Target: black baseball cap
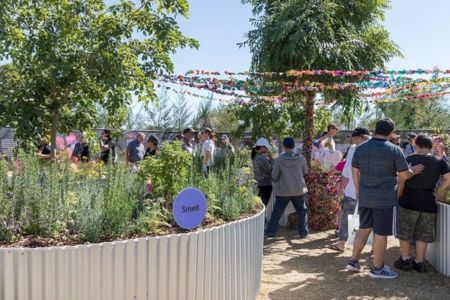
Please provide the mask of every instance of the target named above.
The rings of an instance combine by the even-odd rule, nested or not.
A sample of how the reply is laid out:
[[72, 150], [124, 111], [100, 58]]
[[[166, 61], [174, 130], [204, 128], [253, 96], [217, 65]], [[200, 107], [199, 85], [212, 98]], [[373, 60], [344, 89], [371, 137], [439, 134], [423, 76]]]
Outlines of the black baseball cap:
[[368, 129], [363, 127], [358, 127], [353, 130], [353, 132], [348, 136], [354, 137], [368, 135], [370, 135], [370, 133]]
[[196, 133], [197, 131], [191, 127], [188, 127], [183, 130], [183, 134], [190, 133]]

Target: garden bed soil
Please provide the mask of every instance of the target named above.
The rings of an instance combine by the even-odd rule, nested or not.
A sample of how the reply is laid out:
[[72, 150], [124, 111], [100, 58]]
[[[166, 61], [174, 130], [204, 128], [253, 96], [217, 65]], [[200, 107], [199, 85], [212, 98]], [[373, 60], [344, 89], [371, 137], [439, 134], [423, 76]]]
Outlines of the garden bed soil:
[[[28, 236], [12, 243], [4, 243], [0, 242], [0, 248], [29, 248], [54, 247], [85, 245], [92, 244], [83, 240], [81, 236], [77, 235], [70, 235], [59, 238], [47, 238]], [[162, 228], [158, 234], [152, 233], [148, 233], [140, 235], [124, 236], [123, 238], [109, 239], [104, 240], [101, 242], [110, 242], [127, 240], [137, 238], [163, 236], [173, 234], [179, 234], [198, 231], [211, 228], [228, 223], [222, 220], [213, 220], [205, 218], [205, 219], [201, 227], [193, 230], [186, 230], [179, 227], [178, 226], [170, 228]], [[238, 219], [229, 222], [232, 222], [238, 221], [255, 215], [263, 209], [262, 204], [260, 207], [248, 213], [241, 215]]]

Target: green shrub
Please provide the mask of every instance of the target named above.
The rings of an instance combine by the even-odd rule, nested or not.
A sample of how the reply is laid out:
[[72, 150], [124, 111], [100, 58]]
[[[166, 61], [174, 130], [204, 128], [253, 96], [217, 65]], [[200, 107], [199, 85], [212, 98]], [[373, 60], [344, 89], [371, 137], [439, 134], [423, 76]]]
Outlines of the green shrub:
[[443, 202], [441, 203], [449, 204], [450, 206], [450, 191], [446, 191], [441, 195], [436, 195], [438, 199], [438, 201]]
[[[131, 237], [137, 235], [160, 234], [172, 229], [176, 225], [171, 212], [174, 197], [186, 187], [197, 187], [206, 195], [208, 208], [205, 224], [217, 224], [236, 219], [255, 210], [260, 201], [255, 195], [255, 186], [253, 180], [243, 180], [242, 173], [250, 173], [249, 169], [243, 167], [250, 163], [244, 158], [246, 154], [236, 153], [233, 157], [223, 156], [220, 164], [213, 166], [208, 179], [203, 176], [201, 168], [201, 158], [198, 154], [193, 156], [182, 150], [180, 143], [164, 144], [159, 156], [146, 159], [141, 164], [141, 172], [137, 174], [120, 165], [89, 163], [81, 164], [75, 167], [64, 156], [52, 161], [42, 161], [34, 154], [28, 154], [20, 151], [18, 155], [18, 168], [12, 171], [12, 186], [8, 187], [8, 175], [9, 167], [5, 161], [0, 161], [0, 244], [10, 243], [28, 236], [66, 240], [96, 242]], [[151, 179], [154, 191], [146, 192], [145, 184]]]
[[102, 226], [105, 236], [113, 238], [124, 234], [131, 224], [133, 211], [134, 212], [138, 204], [138, 199], [143, 193], [143, 182], [136, 173], [130, 172], [123, 167], [110, 168], [104, 181], [104, 188], [101, 201], [102, 201], [101, 209], [102, 211]]
[[80, 233], [83, 239], [90, 242], [99, 242], [104, 236], [102, 222], [102, 211], [101, 207], [102, 197], [104, 193], [104, 188], [96, 182], [84, 182], [79, 184], [74, 196], [78, 201], [72, 217], [73, 224], [72, 231], [75, 232]]
[[155, 202], [150, 202], [144, 206], [143, 210], [139, 213], [138, 217], [134, 226], [134, 234], [159, 234], [163, 228], [171, 228], [172, 226], [169, 222], [168, 217], [170, 213], [161, 203]]
[[182, 149], [180, 142], [164, 144], [158, 156], [149, 157], [141, 163], [141, 173], [142, 178], [151, 180], [153, 187], [153, 193], [154, 197], [162, 197], [166, 200], [173, 201], [174, 197], [182, 190], [188, 180], [190, 170], [192, 167], [192, 158], [190, 154]]
[[73, 176], [68, 170], [69, 164], [66, 160], [56, 164], [39, 161], [36, 155], [20, 152], [18, 159], [20, 162], [20, 169], [14, 174], [13, 179], [12, 201], [11, 201], [13, 217], [17, 224], [20, 224], [20, 229], [25, 235], [29, 235], [45, 237], [57, 237], [63, 229], [68, 217], [65, 196], [72, 184]]

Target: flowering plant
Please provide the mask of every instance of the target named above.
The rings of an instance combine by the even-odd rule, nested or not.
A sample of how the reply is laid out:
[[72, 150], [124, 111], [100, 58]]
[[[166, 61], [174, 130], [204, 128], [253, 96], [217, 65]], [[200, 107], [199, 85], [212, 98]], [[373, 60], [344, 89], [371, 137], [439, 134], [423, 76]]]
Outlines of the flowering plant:
[[[305, 177], [308, 187], [308, 224], [311, 230], [325, 230], [335, 228], [336, 224], [336, 214], [339, 209], [339, 198], [337, 194], [337, 188], [339, 181], [339, 177], [337, 176], [330, 177], [319, 167], [313, 166], [306, 178]], [[297, 222], [295, 213], [289, 216], [289, 228], [297, 228]]]

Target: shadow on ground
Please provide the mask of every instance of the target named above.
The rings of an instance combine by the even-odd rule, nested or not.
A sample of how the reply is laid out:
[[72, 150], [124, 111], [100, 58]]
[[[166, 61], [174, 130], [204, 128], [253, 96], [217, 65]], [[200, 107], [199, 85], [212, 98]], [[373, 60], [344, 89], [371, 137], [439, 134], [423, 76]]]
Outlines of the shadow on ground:
[[[260, 299], [403, 299], [450, 299], [450, 279], [436, 272], [429, 266], [430, 271], [424, 275], [416, 272], [400, 272], [399, 278], [392, 280], [373, 280], [367, 274], [372, 261], [368, 246], [361, 258], [362, 272], [355, 274], [345, 270], [346, 263], [351, 254], [350, 248], [344, 253], [339, 253], [329, 249], [328, 245], [335, 241], [334, 235], [331, 231], [311, 234], [307, 239], [295, 239], [295, 231], [281, 229], [278, 238], [266, 240], [264, 248], [263, 279], [261, 295]], [[400, 255], [397, 241], [392, 238], [389, 242], [386, 264], [392, 266], [394, 261]]]

